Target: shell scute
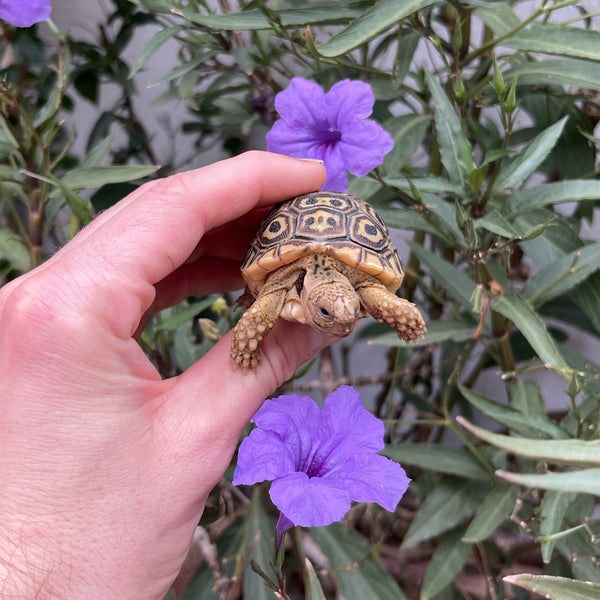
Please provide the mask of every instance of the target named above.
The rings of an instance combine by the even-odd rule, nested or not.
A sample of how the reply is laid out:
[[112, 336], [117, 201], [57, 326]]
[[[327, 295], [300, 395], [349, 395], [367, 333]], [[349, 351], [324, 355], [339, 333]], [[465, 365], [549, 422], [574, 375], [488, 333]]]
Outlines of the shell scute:
[[403, 280], [403, 271], [399, 257], [389, 238], [389, 231], [381, 218], [370, 204], [348, 193], [322, 191], [300, 196], [274, 207], [264, 220], [256, 237], [249, 249], [242, 265], [242, 273], [251, 290], [255, 293], [259, 290], [270, 273], [281, 267], [310, 254], [321, 253], [333, 256], [350, 266], [375, 277], [394, 292]]

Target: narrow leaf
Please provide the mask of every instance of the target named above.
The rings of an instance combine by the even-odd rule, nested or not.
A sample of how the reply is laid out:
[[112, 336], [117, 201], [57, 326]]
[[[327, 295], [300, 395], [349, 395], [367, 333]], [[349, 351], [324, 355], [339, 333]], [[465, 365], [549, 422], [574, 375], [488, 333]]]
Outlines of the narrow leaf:
[[[324, 56], [329, 57], [338, 56], [364, 44], [383, 31], [395, 25], [408, 16], [429, 5], [434, 4], [438, 0], [405, 0], [401, 3], [396, 0], [378, 0], [371, 8], [362, 14], [347, 27], [324, 43], [317, 46], [319, 53]], [[335, 10], [339, 10], [341, 5], [335, 4]]]
[[522, 292], [524, 297], [528, 299], [532, 304], [538, 306], [557, 296], [565, 294], [586, 279], [593, 273], [600, 268], [600, 242], [595, 242], [571, 252], [535, 274], [527, 283]]
[[564, 116], [562, 119], [541, 132], [532, 141], [509, 162], [503, 165], [493, 187], [493, 193], [498, 193], [504, 190], [519, 187], [536, 169], [548, 155], [559, 139], [568, 118]]
[[586, 29], [578, 27], [571, 27], [558, 24], [534, 22], [529, 27], [521, 30], [501, 41], [500, 45], [527, 52], [534, 52], [581, 58], [600, 62], [600, 32], [592, 29]]
[[[319, 24], [332, 24], [345, 23], [349, 20], [364, 14], [365, 4], [360, 2], [352, 4], [334, 4], [322, 2], [316, 2], [292, 9], [285, 9], [273, 12], [274, 18], [284, 27], [296, 27]], [[252, 9], [238, 12], [219, 14], [202, 14], [186, 8], [172, 8], [171, 13], [180, 14], [191, 21], [212, 29], [221, 30], [249, 30], [272, 29], [272, 23], [262, 10]]]
[[427, 266], [431, 275], [433, 280], [451, 296], [466, 308], [472, 311], [473, 305], [472, 298], [476, 288], [476, 284], [468, 275], [430, 251], [415, 243], [408, 241], [410, 248], [423, 264]]
[[[566, 493], [553, 490], [549, 490], [545, 493], [541, 502], [540, 519], [541, 517], [540, 530], [540, 535], [542, 538], [557, 533], [561, 528], [565, 513], [569, 506], [576, 496], [575, 492], [570, 492]], [[546, 563], [550, 562], [556, 539], [542, 540], [541, 545], [542, 560]]]
[[157, 171], [161, 167], [152, 165], [148, 166], [136, 165], [120, 165], [104, 167], [100, 166], [93, 167], [75, 168], [66, 173], [61, 179], [62, 184], [74, 190], [95, 188], [110, 183], [119, 183], [139, 179], [147, 176]]
[[503, 73], [505, 80], [509, 81], [516, 77], [520, 85], [560, 85], [573, 86], [578, 89], [600, 90], [600, 63], [576, 59], [552, 59], [535, 62], [521, 62]]
[[519, 494], [518, 487], [508, 484], [501, 484], [492, 490], [482, 503], [475, 516], [465, 532], [462, 539], [465, 542], [476, 543], [484, 540], [490, 536], [505, 520], [509, 518], [513, 511]]
[[438, 80], [432, 72], [426, 71], [426, 79], [435, 107], [434, 117], [442, 162], [451, 180], [464, 188], [466, 184], [466, 175], [472, 172], [475, 168], [472, 148], [462, 129], [461, 123], [455, 110], [442, 88]]
[[389, 227], [409, 231], [424, 231], [439, 236], [439, 231], [430, 223], [426, 220], [420, 212], [414, 209], [404, 208], [387, 208], [378, 206], [377, 211]]
[[476, 329], [476, 325], [453, 320], [437, 320], [427, 323], [427, 330], [423, 337], [408, 343], [399, 339], [394, 331], [387, 331], [380, 335], [369, 338], [369, 344], [388, 346], [420, 347], [432, 344], [436, 344], [445, 342], [454, 343], [461, 343], [472, 339]]
[[418, 149], [422, 142], [432, 119], [429, 115], [412, 115], [403, 115], [384, 123], [384, 127], [392, 137], [394, 141], [394, 146], [390, 152], [384, 157], [384, 166], [387, 171], [392, 173], [396, 173], [405, 165]]
[[411, 523], [403, 541], [403, 546], [409, 547], [436, 536], [453, 528], [474, 514], [489, 486], [480, 481], [472, 480], [465, 482], [464, 478], [445, 476], [428, 495], [423, 502]]
[[183, 29], [179, 26], [171, 26], [165, 28], [154, 35], [142, 50], [140, 54], [131, 68], [129, 75], [131, 79], [147, 61], [154, 54], [168, 41], [177, 33]]
[[504, 404], [486, 397], [463, 386], [459, 385], [460, 392], [470, 403], [485, 415], [504, 425], [513, 431], [522, 434], [545, 438], [554, 438], [565, 439], [569, 437], [568, 433], [559, 426], [544, 415], [526, 415]]
[[94, 147], [82, 160], [77, 167], [82, 168], [96, 167], [100, 166], [111, 150], [117, 130], [114, 130]]
[[593, 468], [576, 471], [550, 473], [548, 474], [521, 474], [503, 471], [496, 471], [498, 476], [508, 481], [521, 485], [530, 487], [554, 490], [565, 492], [573, 492], [600, 495], [600, 468]]
[[566, 366], [565, 362], [543, 322], [528, 302], [520, 296], [513, 292], [506, 292], [505, 294], [491, 298], [490, 307], [512, 321], [525, 337], [536, 353], [545, 364], [554, 367], [562, 367]]
[[315, 527], [310, 530], [314, 540], [328, 559], [329, 566], [339, 585], [342, 595], [349, 600], [381, 599], [390, 600], [407, 600], [394, 579], [383, 567], [378, 557], [374, 555], [366, 540], [356, 531], [337, 523], [325, 527]]
[[305, 558], [304, 571], [304, 585], [307, 600], [326, 600], [326, 598], [316, 572], [312, 564], [308, 558]]
[[15, 270], [25, 272], [31, 269], [31, 262], [29, 253], [22, 239], [11, 229], [2, 227], [0, 230], [0, 256], [4, 257], [11, 265]]
[[435, 550], [426, 569], [420, 593], [420, 600], [428, 600], [433, 597], [451, 583], [461, 570], [465, 563], [471, 550], [472, 544], [464, 543], [461, 539], [463, 532], [461, 528], [445, 535]]
[[[543, 440], [512, 436], [494, 433], [470, 423], [460, 415], [457, 420], [461, 425], [479, 438], [494, 446], [498, 447], [520, 456], [542, 460], [555, 464], [564, 464], [569, 466], [592, 467], [600, 467], [600, 440], [589, 441], [576, 439]], [[597, 483], [600, 485], [600, 478]]]
[[600, 597], [600, 584], [586, 581], [580, 581], [561, 577], [542, 575], [524, 574], [506, 576], [502, 579], [508, 583], [524, 588], [530, 591], [535, 592], [550, 600], [598, 600]]
[[464, 190], [459, 186], [444, 178], [431, 176], [427, 177], [408, 178], [404, 176], [384, 178], [384, 182], [389, 185], [402, 190], [411, 191], [413, 186], [422, 193], [429, 192], [435, 194], [442, 194], [449, 193], [461, 196], [464, 194]]
[[561, 203], [585, 200], [595, 200], [600, 199], [600, 180], [592, 180], [579, 179], [573, 180], [545, 183], [534, 187], [521, 190], [510, 196], [509, 202], [510, 212], [513, 214], [524, 210], [528, 210]]
[[474, 220], [473, 224], [477, 228], [482, 228], [508, 239], [517, 239], [521, 237], [518, 232], [508, 220], [497, 210], [492, 210], [483, 217]]
[[428, 470], [473, 479], [485, 480], [489, 479], [489, 475], [483, 467], [474, 458], [472, 454], [463, 448], [457, 448], [424, 443], [416, 444], [401, 444], [387, 445], [381, 453], [389, 458], [404, 465], [416, 466]]

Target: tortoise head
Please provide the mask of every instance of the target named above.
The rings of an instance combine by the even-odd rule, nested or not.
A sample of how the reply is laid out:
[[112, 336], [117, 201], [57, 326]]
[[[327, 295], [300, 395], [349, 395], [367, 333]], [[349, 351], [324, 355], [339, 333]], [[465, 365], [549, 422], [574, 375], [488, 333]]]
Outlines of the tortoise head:
[[359, 298], [353, 287], [345, 276], [338, 272], [330, 271], [327, 275], [307, 273], [304, 280], [304, 284], [301, 294], [301, 301], [306, 322], [316, 329], [330, 335], [342, 337], [346, 336], [352, 332], [359, 317], [361, 307]]

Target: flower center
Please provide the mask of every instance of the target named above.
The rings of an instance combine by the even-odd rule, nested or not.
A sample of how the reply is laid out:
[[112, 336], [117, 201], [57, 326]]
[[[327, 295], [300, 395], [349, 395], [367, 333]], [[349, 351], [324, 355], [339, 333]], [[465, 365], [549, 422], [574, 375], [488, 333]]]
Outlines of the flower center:
[[335, 146], [337, 142], [341, 141], [342, 135], [342, 131], [336, 128], [331, 127], [326, 130], [322, 130], [319, 134], [321, 145], [326, 147]]

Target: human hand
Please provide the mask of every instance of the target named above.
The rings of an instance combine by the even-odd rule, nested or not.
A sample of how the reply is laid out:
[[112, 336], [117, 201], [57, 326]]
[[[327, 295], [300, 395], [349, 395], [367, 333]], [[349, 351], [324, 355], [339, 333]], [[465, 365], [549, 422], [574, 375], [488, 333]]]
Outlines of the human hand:
[[162, 598], [180, 569], [209, 492], [221, 478], [230, 461], [243, 428], [264, 399], [302, 363], [332, 340], [310, 328], [280, 320], [264, 344], [262, 365], [253, 373], [231, 370], [228, 334], [203, 358], [179, 376], [164, 381], [133, 339], [147, 313], [173, 304], [188, 295], [236, 289], [242, 286], [238, 265], [267, 205], [320, 188], [326, 175], [322, 165], [267, 153], [252, 153], [145, 185], [97, 218], [45, 264], [0, 289], [0, 433], [2, 448], [0, 455], [0, 588], [5, 598], [136, 600]]

